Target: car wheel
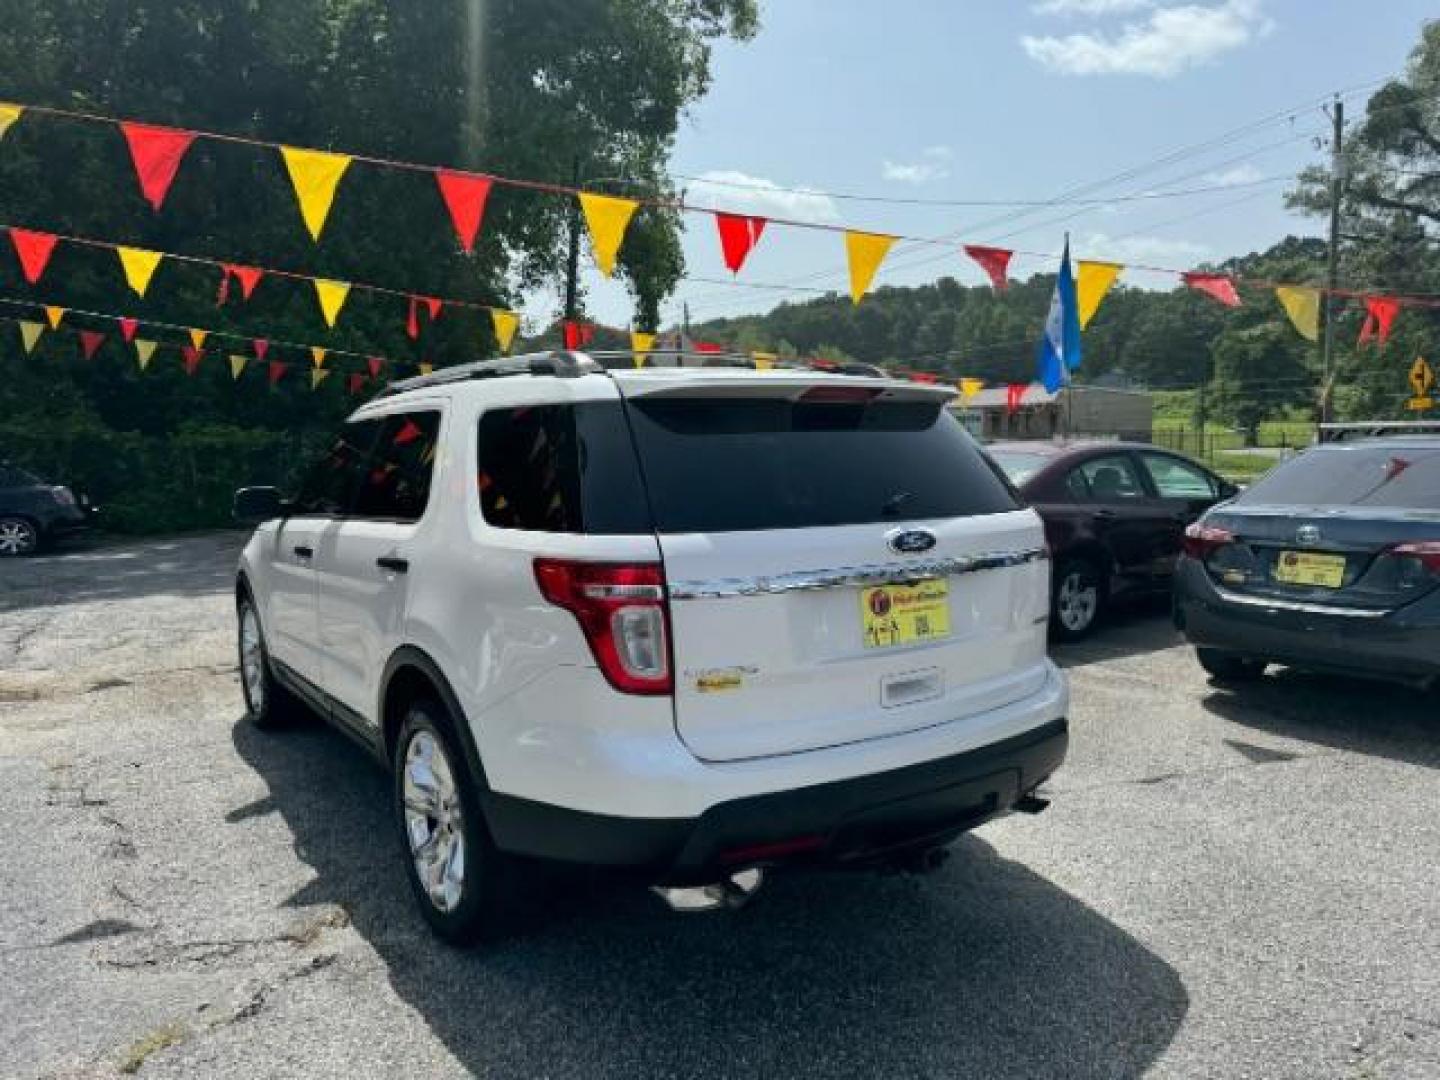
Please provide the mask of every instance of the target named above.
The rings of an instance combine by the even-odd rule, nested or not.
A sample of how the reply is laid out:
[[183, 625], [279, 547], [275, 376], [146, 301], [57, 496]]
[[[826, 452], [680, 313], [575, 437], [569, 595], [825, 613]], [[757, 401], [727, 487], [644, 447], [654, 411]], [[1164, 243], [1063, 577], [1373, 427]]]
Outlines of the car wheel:
[[1105, 602], [1105, 590], [1101, 575], [1095, 565], [1087, 559], [1069, 559], [1059, 563], [1055, 572], [1052, 593], [1052, 624], [1055, 636], [1063, 641], [1077, 641], [1088, 635], [1100, 620]]
[[11, 557], [32, 554], [37, 550], [40, 544], [40, 536], [37, 528], [29, 519], [17, 516], [0, 516], [0, 557]]
[[518, 862], [495, 847], [483, 816], [479, 786], [452, 731], [450, 719], [438, 703], [423, 700], [412, 705], [403, 724], [395, 753], [394, 788], [396, 813], [407, 856], [407, 874], [425, 919], [441, 938], [458, 945], [500, 937], [515, 919], [520, 877]]
[[1199, 664], [1217, 684], [1228, 684], [1255, 681], [1263, 676], [1268, 666], [1265, 661], [1251, 659], [1219, 650], [1207, 648], [1196, 648], [1196, 657]]
[[258, 611], [252, 598], [246, 595], [240, 601], [237, 608], [239, 670], [242, 689], [248, 719], [256, 728], [273, 729], [293, 720], [300, 707], [299, 703], [288, 690], [275, 680], [269, 659]]

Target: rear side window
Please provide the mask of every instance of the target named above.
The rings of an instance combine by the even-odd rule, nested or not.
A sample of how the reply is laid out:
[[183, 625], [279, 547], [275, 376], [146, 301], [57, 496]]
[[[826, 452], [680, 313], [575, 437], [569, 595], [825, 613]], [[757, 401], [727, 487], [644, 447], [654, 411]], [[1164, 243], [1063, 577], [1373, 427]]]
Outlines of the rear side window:
[[407, 522], [419, 521], [428, 503], [440, 424], [440, 412], [431, 410], [394, 414], [384, 417], [372, 452], [361, 473], [355, 497], [353, 515], [359, 517]]
[[488, 524], [499, 528], [549, 532], [619, 535], [653, 532], [637, 463], [620, 401], [535, 406], [486, 411], [479, 422], [477, 484], [482, 513]]
[[1316, 447], [1283, 464], [1249, 487], [1238, 500], [1240, 504], [1296, 506], [1336, 505], [1343, 506], [1366, 506], [1440, 511], [1440, 447], [1427, 447], [1342, 444]]
[[774, 399], [658, 398], [631, 400], [629, 412], [657, 529], [668, 533], [790, 529], [991, 514], [1017, 509], [1015, 498], [959, 423], [937, 404], [921, 402], [811, 403]]
[[327, 449], [312, 465], [305, 477], [295, 501], [296, 514], [312, 516], [342, 516], [348, 511], [363, 468], [381, 421], [372, 419], [348, 422]]
[[1214, 498], [1218, 493], [1211, 477], [1197, 467], [1167, 455], [1150, 453], [1141, 453], [1142, 460], [1161, 498], [1183, 500], [1200, 500]]
[[1095, 501], [1112, 502], [1144, 498], [1145, 492], [1133, 463], [1127, 455], [1111, 455], [1097, 458], [1082, 464], [1078, 468], [1087, 484], [1091, 496]]

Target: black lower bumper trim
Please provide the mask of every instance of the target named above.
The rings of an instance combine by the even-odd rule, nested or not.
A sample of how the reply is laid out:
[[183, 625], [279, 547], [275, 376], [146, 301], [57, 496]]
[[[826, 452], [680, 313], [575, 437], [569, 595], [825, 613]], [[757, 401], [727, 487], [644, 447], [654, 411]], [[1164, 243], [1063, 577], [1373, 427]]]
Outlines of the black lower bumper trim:
[[487, 808], [495, 840], [502, 849], [531, 857], [645, 870], [658, 880], [676, 882], [713, 880], [723, 870], [757, 862], [792, 861], [851, 864], [880, 859], [911, 848], [941, 844], [1007, 810], [1050, 775], [1062, 763], [1068, 744], [1068, 724], [1062, 717], [1022, 735], [970, 751], [881, 773], [717, 804], [695, 819], [644, 819], [592, 814], [507, 795], [490, 794]]

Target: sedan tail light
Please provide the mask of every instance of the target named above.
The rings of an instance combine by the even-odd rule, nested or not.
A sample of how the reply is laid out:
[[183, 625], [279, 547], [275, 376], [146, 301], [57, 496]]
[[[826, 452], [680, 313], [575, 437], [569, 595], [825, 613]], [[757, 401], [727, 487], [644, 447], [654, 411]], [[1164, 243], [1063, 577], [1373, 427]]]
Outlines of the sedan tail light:
[[545, 600], [574, 614], [603, 674], [614, 688], [626, 693], [651, 695], [668, 694], [674, 690], [669, 658], [669, 612], [663, 568], [657, 564], [619, 564], [540, 558], [534, 561], [535, 580]]
[[1186, 556], [1203, 562], [1218, 549], [1234, 542], [1235, 537], [1229, 530], [1196, 522], [1187, 527], [1182, 548]]
[[1440, 541], [1405, 542], [1389, 549], [1388, 554], [1394, 557], [1416, 560], [1433, 574], [1440, 575]]

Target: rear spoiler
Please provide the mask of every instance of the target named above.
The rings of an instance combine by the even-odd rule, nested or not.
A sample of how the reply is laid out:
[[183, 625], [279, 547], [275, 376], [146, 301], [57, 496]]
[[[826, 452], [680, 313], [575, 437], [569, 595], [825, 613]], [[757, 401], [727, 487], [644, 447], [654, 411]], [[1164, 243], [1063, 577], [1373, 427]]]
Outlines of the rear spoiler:
[[848, 376], [809, 372], [778, 372], [752, 373], [729, 371], [651, 369], [633, 372], [610, 371], [610, 375], [622, 394], [628, 398], [681, 397], [772, 399], [798, 400], [808, 394], [820, 399], [838, 401], [853, 393], [856, 402], [927, 402], [942, 406], [957, 397], [957, 391], [951, 386], [863, 376]]

